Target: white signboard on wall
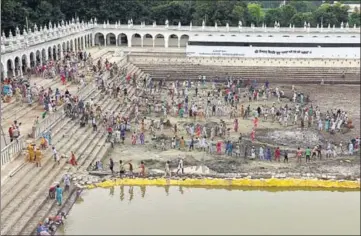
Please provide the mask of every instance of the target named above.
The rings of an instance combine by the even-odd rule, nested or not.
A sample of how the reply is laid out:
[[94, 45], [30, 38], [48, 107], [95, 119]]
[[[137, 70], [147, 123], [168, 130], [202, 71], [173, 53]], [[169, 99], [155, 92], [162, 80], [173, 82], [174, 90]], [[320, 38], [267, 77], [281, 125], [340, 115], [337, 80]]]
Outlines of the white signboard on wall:
[[296, 58], [343, 58], [360, 59], [360, 48], [320, 48], [322, 47], [314, 48], [316, 47], [310, 48], [302, 47], [298, 48], [282, 47], [247, 47], [225, 46], [203, 46], [187, 45], [186, 52], [187, 56], [192, 57], [192, 56], [201, 57], [265, 57]]

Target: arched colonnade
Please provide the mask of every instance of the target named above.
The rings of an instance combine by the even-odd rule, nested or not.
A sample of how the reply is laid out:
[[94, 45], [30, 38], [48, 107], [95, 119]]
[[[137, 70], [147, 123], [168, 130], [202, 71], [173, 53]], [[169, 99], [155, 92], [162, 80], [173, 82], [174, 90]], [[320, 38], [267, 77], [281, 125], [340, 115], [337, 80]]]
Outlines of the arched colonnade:
[[81, 51], [94, 45], [93, 34], [89, 33], [81, 36], [77, 36], [72, 38], [64, 38], [64, 40], [56, 41], [52, 44], [46, 43], [43, 46], [28, 50], [15, 56], [8, 58], [4, 57], [4, 61], [1, 61], [1, 68], [2, 78], [14, 76], [20, 76], [27, 72], [25, 70], [33, 68], [37, 66], [46, 64], [49, 60], [58, 60], [62, 59], [65, 53], [74, 51], [75, 52]]
[[173, 34], [167, 35], [160, 33], [146, 33], [142, 34], [136, 33], [122, 33], [118, 34], [110, 32], [105, 34], [101, 32], [94, 33], [94, 45], [99, 46], [116, 46], [139, 47], [176, 47], [178, 48], [182, 47], [186, 47], [187, 43], [189, 39], [189, 35], [185, 34]]

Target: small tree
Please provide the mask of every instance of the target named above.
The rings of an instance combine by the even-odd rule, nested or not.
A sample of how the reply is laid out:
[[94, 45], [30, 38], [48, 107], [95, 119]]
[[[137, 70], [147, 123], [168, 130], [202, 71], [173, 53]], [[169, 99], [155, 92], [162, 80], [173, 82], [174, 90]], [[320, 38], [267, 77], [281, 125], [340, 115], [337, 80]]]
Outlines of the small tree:
[[253, 3], [249, 3], [247, 6], [248, 13], [250, 18], [250, 23], [254, 23], [258, 27], [263, 20], [264, 18], [264, 13], [262, 8], [260, 4]]
[[360, 25], [360, 16], [361, 18], [360, 12], [358, 8], [355, 8], [354, 10], [349, 17], [349, 21], [350, 27], [353, 27], [355, 24], [358, 28]]

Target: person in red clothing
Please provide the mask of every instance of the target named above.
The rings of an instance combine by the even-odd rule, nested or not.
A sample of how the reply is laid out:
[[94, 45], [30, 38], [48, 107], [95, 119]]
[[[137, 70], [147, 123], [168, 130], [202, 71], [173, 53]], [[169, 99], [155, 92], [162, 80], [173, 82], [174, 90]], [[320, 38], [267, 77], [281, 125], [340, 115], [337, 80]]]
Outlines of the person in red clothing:
[[255, 130], [253, 127], [251, 134], [251, 141], [253, 142], [255, 139]]
[[9, 132], [10, 142], [12, 142], [14, 137], [13, 132], [13, 127], [10, 126], [8, 132]]
[[275, 161], [278, 161], [279, 163], [280, 159], [281, 152], [279, 147], [277, 147], [275, 151]]
[[64, 74], [62, 74], [61, 77], [61, 81], [64, 86], [66, 83], [66, 79]]
[[69, 162], [72, 166], [76, 166], [77, 164], [76, 157], [75, 159], [75, 155], [72, 150], [71, 154], [71, 158]]

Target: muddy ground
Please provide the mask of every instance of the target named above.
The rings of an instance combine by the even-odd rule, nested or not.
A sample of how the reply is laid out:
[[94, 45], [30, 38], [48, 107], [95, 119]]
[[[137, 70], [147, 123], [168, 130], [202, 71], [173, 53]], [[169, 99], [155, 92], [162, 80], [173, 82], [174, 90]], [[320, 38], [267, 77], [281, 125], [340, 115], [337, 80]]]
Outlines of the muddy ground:
[[[154, 142], [149, 139], [150, 135], [146, 131], [146, 146], [137, 145], [131, 146], [129, 136], [125, 145], [116, 144], [114, 149], [104, 160], [106, 164], [110, 155], [116, 163], [120, 160], [127, 162], [131, 161], [136, 168], [143, 160], [149, 172], [163, 172], [166, 160], [171, 161], [171, 166], [175, 171], [179, 157], [184, 157], [184, 164], [188, 172], [201, 174], [218, 173], [269, 173], [270, 177], [275, 173], [301, 173], [330, 174], [343, 177], [343, 179], [360, 177], [360, 153], [352, 156], [339, 152], [337, 157], [326, 159], [324, 151], [322, 160], [316, 159], [307, 164], [303, 158], [302, 163], [297, 163], [294, 153], [297, 147], [306, 148], [307, 146], [314, 147], [317, 143], [325, 147], [328, 141], [338, 144], [342, 141], [345, 145], [350, 139], [360, 135], [360, 90], [359, 86], [326, 85], [296, 86], [296, 90], [303, 91], [310, 96], [311, 104], [321, 107], [321, 112], [325, 112], [329, 109], [339, 109], [346, 110], [351, 118], [355, 127], [345, 134], [338, 133], [334, 135], [324, 132], [320, 132], [314, 127], [301, 130], [298, 125], [283, 127], [276, 123], [261, 121], [257, 130], [256, 141], [251, 144], [249, 134], [252, 128], [252, 120], [240, 120], [239, 127], [240, 132], [244, 135], [243, 146], [240, 157], [212, 154], [202, 151], [175, 150], [168, 147], [166, 151], [160, 151], [160, 143], [156, 144], [158, 148], [154, 148]], [[255, 160], [249, 158], [250, 149], [253, 144], [256, 148], [257, 155], [259, 146], [274, 148], [278, 146], [289, 151], [289, 163], [282, 163], [282, 157], [280, 163]], [[177, 123], [180, 129], [187, 123], [209, 124], [220, 121], [220, 117], [212, 117], [204, 121], [196, 121], [186, 118], [181, 119], [169, 117], [171, 124]], [[233, 131], [233, 120], [226, 117], [221, 117], [226, 123]], [[173, 135], [171, 128], [165, 128], [164, 134], [170, 139]], [[236, 141], [239, 134], [232, 131], [230, 139]], [[291, 90], [291, 86], [276, 85], [286, 90]], [[248, 146], [248, 156], [244, 156], [244, 146]], [[152, 114], [147, 116], [147, 120], [160, 116]], [[264, 104], [265, 102], [252, 102], [251, 107], [256, 106], [260, 103]], [[290, 103], [286, 98], [281, 104]], [[249, 103], [244, 101], [245, 108]], [[270, 104], [275, 101], [266, 101]], [[115, 169], [119, 168], [117, 164]]]

